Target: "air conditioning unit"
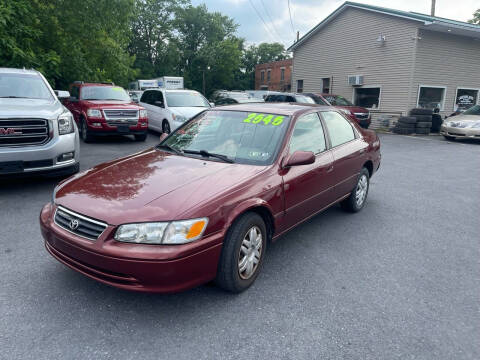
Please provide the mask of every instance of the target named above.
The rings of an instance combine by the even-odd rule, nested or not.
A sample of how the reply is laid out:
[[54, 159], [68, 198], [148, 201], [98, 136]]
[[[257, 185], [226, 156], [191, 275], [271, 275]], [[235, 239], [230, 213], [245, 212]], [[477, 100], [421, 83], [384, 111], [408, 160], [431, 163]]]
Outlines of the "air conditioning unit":
[[363, 85], [364, 81], [364, 76], [362, 75], [355, 75], [353, 76], [348, 76], [348, 84], [352, 86], [359, 86]]

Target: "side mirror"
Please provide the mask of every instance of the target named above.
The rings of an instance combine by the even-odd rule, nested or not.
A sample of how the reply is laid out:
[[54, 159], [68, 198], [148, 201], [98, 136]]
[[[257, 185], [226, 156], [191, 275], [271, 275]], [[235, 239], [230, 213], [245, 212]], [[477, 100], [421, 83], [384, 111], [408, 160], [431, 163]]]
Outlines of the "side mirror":
[[162, 133], [160, 136], [160, 142], [161, 142], [167, 138], [168, 136], [168, 134], [166, 133]]
[[161, 101], [155, 101], [154, 104], [156, 106], [164, 108], [162, 107], [164, 107], [164, 103]]
[[213, 102], [209, 102], [210, 107], [215, 107], [215, 103]]
[[292, 155], [287, 158], [283, 166], [285, 168], [295, 166], [313, 164], [315, 161], [315, 155], [313, 152], [307, 151], [295, 151]]
[[62, 100], [70, 98], [70, 93], [67, 91], [58, 90], [54, 90], [54, 91], [56, 95], [59, 100]]

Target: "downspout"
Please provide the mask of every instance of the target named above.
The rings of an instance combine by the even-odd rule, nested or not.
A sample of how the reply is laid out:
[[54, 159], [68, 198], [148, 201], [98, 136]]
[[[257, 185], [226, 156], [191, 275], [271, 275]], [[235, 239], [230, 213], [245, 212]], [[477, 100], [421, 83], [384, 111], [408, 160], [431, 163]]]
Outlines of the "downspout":
[[[417, 26], [416, 30], [414, 38], [413, 36], [414, 42], [413, 48], [411, 54], [411, 59], [410, 64], [411, 62], [410, 75], [409, 84], [408, 97], [407, 112], [405, 115], [408, 113], [409, 108], [414, 102], [413, 96], [416, 94], [416, 90], [413, 89], [414, 86], [415, 72], [416, 65], [417, 51], [418, 42], [420, 38], [419, 35], [419, 29]], [[416, 101], [415, 103], [414, 107], [415, 105], [416, 107]]]

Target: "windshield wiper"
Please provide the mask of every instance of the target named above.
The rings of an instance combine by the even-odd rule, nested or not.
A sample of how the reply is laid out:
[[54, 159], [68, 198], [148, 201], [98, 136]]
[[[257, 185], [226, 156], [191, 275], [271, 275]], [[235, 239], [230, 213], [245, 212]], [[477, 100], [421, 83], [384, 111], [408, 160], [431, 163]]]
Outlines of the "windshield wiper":
[[214, 157], [219, 159], [225, 162], [232, 163], [234, 163], [234, 161], [226, 156], [221, 154], [211, 153], [205, 150], [189, 150], [187, 149], [182, 152], [189, 154], [198, 154], [204, 157]]
[[174, 148], [167, 144], [160, 144], [155, 148], [162, 149], [160, 148], [166, 149], [172, 152], [173, 152], [178, 155], [183, 156], [183, 153], [180, 151]]
[[29, 97], [19, 96], [0, 96], [0, 98], [27, 98]]

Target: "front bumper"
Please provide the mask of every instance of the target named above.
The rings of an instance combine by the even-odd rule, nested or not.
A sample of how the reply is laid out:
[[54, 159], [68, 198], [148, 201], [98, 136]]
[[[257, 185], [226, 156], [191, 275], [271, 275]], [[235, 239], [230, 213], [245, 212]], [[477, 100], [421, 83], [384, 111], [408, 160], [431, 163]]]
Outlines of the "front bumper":
[[[80, 155], [78, 132], [59, 136], [55, 134], [53, 139], [43, 145], [35, 146], [0, 147], [0, 175], [11, 174], [15, 174], [56, 171], [71, 167], [78, 163]], [[59, 160], [60, 155], [74, 152], [74, 158], [63, 161]]]
[[126, 124], [114, 124], [106, 122], [104, 119], [88, 118], [87, 123], [88, 131], [98, 136], [119, 135], [138, 135], [146, 133], [148, 129], [148, 120], [142, 118], [138, 120], [136, 124], [132, 125]]
[[452, 127], [448, 127], [444, 125], [442, 125], [440, 130], [440, 134], [445, 136], [449, 136], [457, 138], [473, 138], [480, 139], [480, 128], [466, 128]]
[[123, 289], [146, 292], [170, 293], [188, 289], [210, 281], [215, 278], [222, 245], [223, 234], [217, 234], [189, 244], [175, 246], [159, 245], [130, 244], [117, 242], [113, 238], [116, 227], [109, 226], [95, 242], [77, 236], [56, 225], [53, 220], [54, 206], [48, 203], [42, 210], [40, 216], [41, 233], [44, 238], [47, 251], [56, 259], [71, 268], [97, 281]]

